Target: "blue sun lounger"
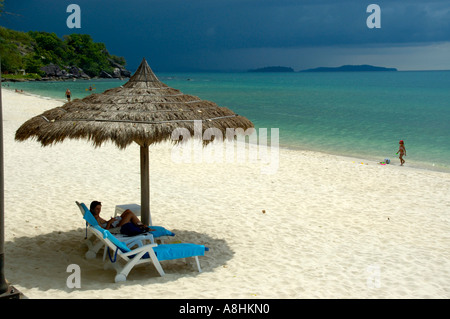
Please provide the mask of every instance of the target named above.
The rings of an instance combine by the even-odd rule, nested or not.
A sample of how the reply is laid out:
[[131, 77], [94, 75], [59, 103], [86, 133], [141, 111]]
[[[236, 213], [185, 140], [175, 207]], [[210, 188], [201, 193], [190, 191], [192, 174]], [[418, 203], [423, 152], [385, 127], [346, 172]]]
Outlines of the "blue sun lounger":
[[[165, 244], [157, 245], [152, 239], [153, 237], [150, 233], [151, 239], [151, 244], [143, 244], [149, 239], [142, 235], [131, 237], [127, 240], [118, 237], [100, 226], [92, 214], [83, 203], [79, 204], [77, 201], [77, 205], [85, 212], [83, 218], [86, 220], [88, 229], [99, 240], [100, 246], [97, 250], [105, 245], [105, 255], [108, 254], [110, 264], [106, 264], [105, 267], [111, 265], [116, 271], [115, 282], [125, 281], [129, 273], [134, 266], [147, 263], [153, 263], [161, 277], [165, 274], [159, 261], [179, 259], [193, 257], [197, 265], [198, 271], [201, 272], [198, 256], [204, 256], [205, 252], [210, 249], [202, 245], [187, 243]], [[131, 250], [135, 245], [137, 248]]]
[[[119, 233], [119, 228], [111, 229], [110, 231], [119, 241], [123, 242], [127, 245], [133, 244], [142, 245], [146, 241], [153, 243], [154, 239], [158, 239], [162, 244], [169, 236], [172, 237], [176, 235], [174, 233], [160, 226], [152, 226], [153, 231], [139, 235], [131, 237], [124, 235]], [[86, 243], [88, 247], [88, 250], [85, 255], [86, 259], [91, 259], [95, 258], [99, 250], [103, 247], [105, 247], [103, 257], [104, 261], [106, 257], [106, 246], [101, 242], [97, 240], [97, 236], [92, 236], [88, 239], [87, 233], [88, 231], [92, 233], [91, 229], [87, 226], [99, 226], [97, 221], [84, 203], [79, 203], [77, 200], [76, 203], [82, 213], [83, 217], [86, 221]]]
[[149, 263], [153, 263], [160, 276], [164, 276], [165, 274], [160, 261], [194, 257], [197, 265], [198, 271], [201, 272], [198, 256], [203, 256], [209, 250], [206, 246], [187, 243], [169, 244], [158, 245], [154, 243], [143, 245], [139, 245], [134, 249], [128, 248], [133, 246], [120, 241], [108, 231], [98, 226], [90, 226], [93, 232], [107, 247], [109, 259], [105, 265], [105, 268], [112, 266], [116, 271], [115, 282], [121, 282], [125, 281], [130, 271], [137, 265]]

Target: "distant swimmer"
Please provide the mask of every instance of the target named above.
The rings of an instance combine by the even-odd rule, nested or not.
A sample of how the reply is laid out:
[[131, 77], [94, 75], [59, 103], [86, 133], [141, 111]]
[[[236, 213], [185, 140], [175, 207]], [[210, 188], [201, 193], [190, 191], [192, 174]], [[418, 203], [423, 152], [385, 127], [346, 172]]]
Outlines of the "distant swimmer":
[[399, 157], [401, 164], [402, 167], [405, 162], [405, 159], [404, 161], [403, 156], [406, 156], [406, 149], [404, 145], [404, 141], [402, 140], [400, 140], [399, 143], [399, 149], [397, 153], [395, 154], [399, 154]]
[[67, 99], [70, 103], [71, 97], [71, 91], [68, 89], [67, 88], [65, 95], [66, 94]]

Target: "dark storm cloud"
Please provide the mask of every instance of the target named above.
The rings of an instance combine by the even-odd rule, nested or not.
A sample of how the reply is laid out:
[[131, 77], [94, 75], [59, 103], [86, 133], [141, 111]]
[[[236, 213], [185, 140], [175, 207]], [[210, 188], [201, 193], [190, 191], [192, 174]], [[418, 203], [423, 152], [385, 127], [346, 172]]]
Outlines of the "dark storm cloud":
[[[291, 1], [287, 0], [267, 1], [236, 1], [232, 0], [222, 1], [180, 1], [151, 1], [142, 6], [138, 16], [131, 5], [121, 13], [132, 21], [136, 21], [147, 33], [148, 38], [170, 48], [194, 47], [212, 49], [250, 48], [265, 47], [286, 47], [380, 43], [434, 42], [450, 40], [450, 1], [378, 1], [381, 9], [382, 29], [376, 30], [367, 29], [366, 20], [369, 15], [365, 10], [371, 2], [361, 1]], [[128, 32], [124, 24], [124, 32]], [[111, 5], [111, 10], [117, 7]]]
[[[19, 0], [6, 0], [5, 10], [18, 13], [22, 17], [3, 15], [0, 21], [5, 26], [21, 30], [42, 30], [54, 32], [61, 36], [68, 33], [77, 32], [91, 34], [96, 41], [105, 42], [110, 51], [119, 55], [131, 56], [132, 64], [137, 64], [143, 52], [150, 52], [158, 65], [166, 67], [170, 65], [183, 65], [181, 59], [190, 57], [201, 52], [211, 52], [218, 53], [227, 51], [264, 48], [280, 49], [353, 46], [358, 47], [397, 46], [412, 43], [416, 45], [450, 41], [450, 4], [449, 0], [433, 1], [403, 0], [336, 1], [332, 0], [180, 0], [111, 0], [107, 1], [95, 0]], [[70, 3], [80, 4], [82, 12], [82, 29], [76, 30], [67, 28], [65, 21], [68, 15], [65, 10]], [[366, 20], [370, 13], [365, 12], [370, 3], [377, 3], [381, 9], [381, 29], [369, 29], [366, 24]]]

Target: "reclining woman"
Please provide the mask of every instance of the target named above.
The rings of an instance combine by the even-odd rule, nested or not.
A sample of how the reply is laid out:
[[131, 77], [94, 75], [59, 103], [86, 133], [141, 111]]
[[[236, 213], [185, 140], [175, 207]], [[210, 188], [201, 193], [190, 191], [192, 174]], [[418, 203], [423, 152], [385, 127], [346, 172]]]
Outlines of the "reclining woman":
[[111, 228], [120, 227], [129, 223], [133, 224], [142, 230], [142, 232], [147, 231], [152, 231], [154, 230], [147, 227], [149, 226], [144, 225], [139, 219], [132, 211], [128, 209], [123, 212], [120, 216], [113, 218], [107, 221], [100, 217], [101, 208], [102, 208], [101, 202], [97, 201], [92, 201], [90, 205], [90, 210], [94, 217], [102, 228], [107, 229], [107, 230]]

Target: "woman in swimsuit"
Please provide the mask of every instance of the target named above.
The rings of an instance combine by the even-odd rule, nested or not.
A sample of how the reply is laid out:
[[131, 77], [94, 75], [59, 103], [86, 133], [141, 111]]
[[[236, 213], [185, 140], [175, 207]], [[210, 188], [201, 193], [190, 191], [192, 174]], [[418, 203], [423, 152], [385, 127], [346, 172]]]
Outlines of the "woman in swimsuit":
[[395, 154], [399, 154], [399, 157], [401, 164], [402, 167], [405, 162], [405, 159], [404, 161], [403, 156], [406, 156], [406, 149], [404, 145], [404, 141], [402, 140], [399, 141], [400, 146], [399, 147], [399, 151]]
[[145, 228], [146, 227], [132, 211], [128, 209], [123, 212], [120, 216], [113, 218], [107, 221], [100, 217], [101, 207], [102, 207], [101, 202], [93, 201], [90, 205], [90, 210], [94, 217], [102, 228], [107, 229], [119, 227], [130, 222], [134, 224], [139, 227]]

